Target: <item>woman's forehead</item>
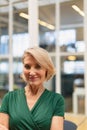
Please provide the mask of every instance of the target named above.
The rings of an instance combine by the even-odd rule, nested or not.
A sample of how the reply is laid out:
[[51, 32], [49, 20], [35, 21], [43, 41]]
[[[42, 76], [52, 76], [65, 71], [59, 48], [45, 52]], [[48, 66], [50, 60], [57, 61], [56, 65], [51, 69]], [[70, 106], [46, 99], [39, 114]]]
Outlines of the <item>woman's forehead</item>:
[[36, 59], [31, 55], [26, 55], [24, 59], [24, 63], [27, 62], [33, 62], [37, 63]]
[[26, 55], [24, 59], [24, 60], [27, 59], [35, 60], [35, 58], [31, 55]]

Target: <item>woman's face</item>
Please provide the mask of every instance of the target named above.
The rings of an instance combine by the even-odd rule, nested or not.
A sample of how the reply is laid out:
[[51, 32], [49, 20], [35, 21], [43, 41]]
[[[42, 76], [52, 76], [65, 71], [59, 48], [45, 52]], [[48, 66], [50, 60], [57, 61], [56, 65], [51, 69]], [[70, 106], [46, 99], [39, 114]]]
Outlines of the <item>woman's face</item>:
[[40, 86], [42, 85], [46, 78], [46, 69], [39, 65], [35, 59], [30, 55], [26, 56], [24, 59], [24, 63], [23, 72], [27, 82], [28, 83], [31, 85]]

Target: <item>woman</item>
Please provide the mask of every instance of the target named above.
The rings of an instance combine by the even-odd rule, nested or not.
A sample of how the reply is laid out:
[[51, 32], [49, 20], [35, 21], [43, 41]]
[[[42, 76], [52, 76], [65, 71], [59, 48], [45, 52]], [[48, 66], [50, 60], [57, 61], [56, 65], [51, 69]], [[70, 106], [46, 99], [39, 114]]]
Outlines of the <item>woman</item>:
[[32, 48], [25, 50], [22, 61], [23, 61], [23, 72], [22, 77], [26, 83], [26, 86], [23, 88], [13, 91], [9, 92], [4, 96], [1, 107], [0, 112], [0, 130], [63, 130], [64, 105], [64, 101], [63, 97], [59, 94], [52, 92], [48, 90], [44, 87], [44, 82], [50, 79], [55, 73], [55, 69], [51, 59], [49, 56], [47, 51], [39, 47], [36, 47]]

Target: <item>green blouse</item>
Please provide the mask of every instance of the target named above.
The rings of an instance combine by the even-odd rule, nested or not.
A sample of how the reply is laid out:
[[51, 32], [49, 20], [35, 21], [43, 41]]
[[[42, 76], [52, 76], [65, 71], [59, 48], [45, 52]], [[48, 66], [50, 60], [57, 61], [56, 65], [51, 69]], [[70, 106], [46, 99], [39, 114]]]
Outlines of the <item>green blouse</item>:
[[38, 100], [35, 104], [33, 108], [30, 111], [29, 108], [27, 105], [25, 93], [24, 88], [13, 91], [9, 92], [4, 96], [0, 110], [0, 112], [6, 113], [10, 116], [9, 123], [9, 130], [50, 130], [51, 122], [53, 116], [64, 116], [64, 99], [61, 95], [50, 91], [46, 89], [45, 90]]

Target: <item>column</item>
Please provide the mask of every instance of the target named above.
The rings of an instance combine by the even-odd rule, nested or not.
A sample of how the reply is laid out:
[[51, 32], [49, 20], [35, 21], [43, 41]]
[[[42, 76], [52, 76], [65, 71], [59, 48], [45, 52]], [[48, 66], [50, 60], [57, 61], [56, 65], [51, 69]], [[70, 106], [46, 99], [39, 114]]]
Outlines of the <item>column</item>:
[[85, 83], [85, 114], [87, 117], [87, 0], [84, 0], [84, 14], [85, 12], [84, 21], [84, 35], [85, 49], [84, 57], [85, 65], [84, 77]]
[[12, 41], [13, 27], [13, 13], [12, 0], [10, 0], [9, 3], [9, 91], [12, 91], [13, 89], [13, 82], [14, 84], [13, 79], [13, 50]]
[[61, 80], [60, 76], [61, 72], [60, 63], [60, 51], [59, 42], [59, 38], [60, 24], [60, 4], [58, 0], [56, 3], [55, 10], [56, 15], [55, 13], [56, 18], [55, 19], [55, 23], [56, 27], [55, 25], [56, 39], [56, 92], [61, 93]]
[[28, 26], [29, 38], [29, 42], [31, 47], [34, 46], [38, 46], [39, 43], [38, 38], [38, 0], [28, 0], [28, 6], [29, 4], [28, 9], [29, 18], [28, 21]]

